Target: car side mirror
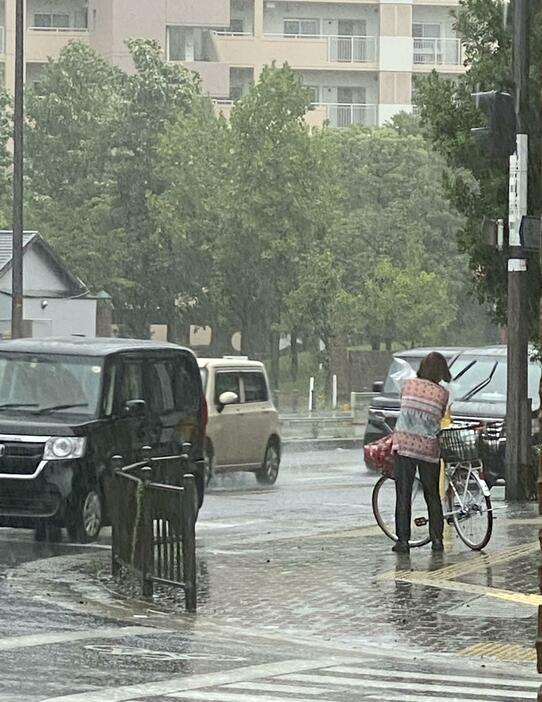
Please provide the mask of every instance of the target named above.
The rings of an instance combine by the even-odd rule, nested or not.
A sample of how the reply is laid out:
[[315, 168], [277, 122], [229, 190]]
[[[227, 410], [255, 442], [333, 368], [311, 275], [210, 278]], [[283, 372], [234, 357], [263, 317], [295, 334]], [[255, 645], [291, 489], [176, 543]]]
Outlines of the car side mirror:
[[380, 394], [383, 390], [384, 386], [384, 382], [382, 381], [377, 381], [373, 383], [372, 389], [373, 393], [375, 393]]
[[145, 416], [146, 412], [146, 404], [144, 400], [136, 399], [134, 400], [130, 400], [125, 403], [122, 408], [121, 415], [124, 417], [129, 417], [134, 418], [141, 417]]
[[220, 394], [218, 399], [218, 403], [217, 408], [218, 412], [221, 413], [226, 405], [235, 404], [239, 402], [239, 397], [235, 392], [227, 391]]

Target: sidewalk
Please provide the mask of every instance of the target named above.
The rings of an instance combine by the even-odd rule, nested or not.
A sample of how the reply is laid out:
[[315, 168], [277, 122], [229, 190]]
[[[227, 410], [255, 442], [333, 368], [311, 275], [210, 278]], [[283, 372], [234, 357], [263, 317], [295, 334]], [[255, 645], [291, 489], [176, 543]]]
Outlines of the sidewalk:
[[[536, 534], [541, 523], [534, 504], [512, 509], [497, 502], [495, 529], [487, 554], [470, 553], [448, 529], [445, 555], [433, 555], [428, 547], [412, 551], [410, 557], [397, 557], [376, 525], [358, 522], [346, 512], [340, 520], [332, 509], [320, 515], [293, 513], [290, 522], [282, 513], [267, 520], [259, 505], [269, 501], [270, 493], [257, 489], [228, 492], [230, 505], [251, 505], [247, 518], [232, 525], [226, 518], [202, 523], [199, 530], [199, 610], [196, 616], [185, 615], [182, 606], [172, 615], [170, 603], [128, 602], [110, 595], [108, 576], [110, 554], [105, 545], [19, 566], [0, 582], [0, 605], [4, 614], [0, 639], [1, 702], [105, 702], [199, 700], [222, 702], [297, 702], [318, 699], [322, 702], [375, 702], [382, 699], [406, 702], [497, 699], [503, 702], [534, 700], [540, 682], [535, 667], [536, 614], [542, 598], [538, 593], [537, 567], [541, 558]], [[342, 476], [340, 498], [349, 491]], [[214, 504], [223, 504], [223, 493], [214, 495]], [[309, 490], [310, 482], [299, 483]]]

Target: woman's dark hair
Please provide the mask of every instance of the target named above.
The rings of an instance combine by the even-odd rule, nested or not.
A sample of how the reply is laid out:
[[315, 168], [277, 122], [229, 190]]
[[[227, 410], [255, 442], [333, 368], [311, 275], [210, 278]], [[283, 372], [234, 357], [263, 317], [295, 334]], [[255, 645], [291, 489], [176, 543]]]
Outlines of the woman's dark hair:
[[431, 381], [437, 384], [442, 381], [449, 382], [451, 381], [451, 376], [447, 362], [443, 355], [437, 352], [431, 352], [422, 360], [417, 374], [418, 378]]

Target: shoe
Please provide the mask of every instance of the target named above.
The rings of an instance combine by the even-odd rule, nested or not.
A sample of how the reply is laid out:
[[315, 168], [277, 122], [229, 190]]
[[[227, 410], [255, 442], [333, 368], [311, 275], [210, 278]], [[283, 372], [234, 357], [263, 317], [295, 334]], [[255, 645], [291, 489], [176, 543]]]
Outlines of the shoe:
[[406, 542], [398, 541], [392, 548], [392, 552], [404, 554], [409, 553], [410, 549], [410, 545]]
[[444, 550], [443, 544], [442, 540], [438, 539], [432, 541], [432, 551], [435, 552], [443, 552]]

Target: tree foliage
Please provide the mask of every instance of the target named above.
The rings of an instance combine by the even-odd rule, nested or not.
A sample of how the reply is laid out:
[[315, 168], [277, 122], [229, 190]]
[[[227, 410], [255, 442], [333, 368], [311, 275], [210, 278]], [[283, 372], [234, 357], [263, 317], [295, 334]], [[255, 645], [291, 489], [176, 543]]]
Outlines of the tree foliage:
[[[472, 143], [470, 129], [482, 125], [484, 118], [476, 108], [470, 93], [493, 90], [513, 91], [510, 10], [505, 14], [506, 3], [492, 0], [461, 0], [456, 16], [456, 28], [464, 40], [468, 71], [453, 83], [434, 72], [429, 78], [417, 82], [417, 99], [422, 122], [430, 138], [456, 172], [447, 182], [447, 190], [455, 207], [464, 215], [464, 224], [459, 235], [460, 248], [469, 255], [470, 266], [480, 299], [495, 305], [497, 318], [504, 322], [506, 315], [506, 273], [505, 258], [486, 245], [481, 236], [481, 224], [483, 217], [507, 219], [508, 199], [508, 164], [506, 160], [492, 160]], [[534, 214], [542, 210], [542, 195], [540, 187], [541, 125], [539, 106], [542, 72], [542, 1], [534, 0], [529, 3], [530, 52], [531, 58], [530, 85], [530, 114], [527, 120], [530, 142], [529, 190], [530, 211]], [[541, 273], [534, 258], [529, 265], [529, 288], [528, 311], [533, 333], [535, 334]], [[476, 180], [476, 188], [462, 176], [466, 169]]]
[[[130, 75], [110, 65], [87, 46], [71, 43], [56, 61], [49, 61], [38, 85], [27, 93], [27, 225], [39, 229], [93, 289], [105, 289], [113, 295], [117, 318], [127, 333], [146, 337], [151, 323], [167, 323], [173, 339], [183, 339], [182, 331], [190, 324], [212, 326], [215, 343], [241, 330], [243, 353], [270, 356], [273, 385], [278, 386], [279, 337], [286, 334], [325, 349], [320, 361], [325, 365], [334, 336], [374, 345], [443, 342], [449, 334], [455, 342], [467, 318], [480, 313], [469, 306], [470, 284], [466, 257], [457, 250], [456, 235], [464, 224], [465, 207], [478, 208], [482, 189], [464, 161], [470, 154], [468, 141], [461, 130], [452, 130], [454, 118], [466, 125], [476, 118], [473, 111], [444, 116], [441, 126], [433, 124], [433, 135], [449, 134], [439, 142], [450, 163], [432, 149], [415, 118], [403, 114], [381, 129], [308, 130], [305, 119], [311, 99], [298, 74], [288, 67], [267, 66], [247, 96], [236, 102], [228, 122], [200, 92], [197, 79], [187, 70], [165, 62], [156, 42], [135, 40], [128, 42], [135, 68]], [[7, 103], [1, 103], [6, 121], [0, 122], [0, 178], [10, 175], [1, 155], [9, 134]], [[444, 101], [451, 97], [448, 84], [431, 77], [428, 85]], [[297, 364], [295, 342], [292, 346], [293, 378]], [[503, 185], [496, 176], [492, 182], [496, 191]]]

